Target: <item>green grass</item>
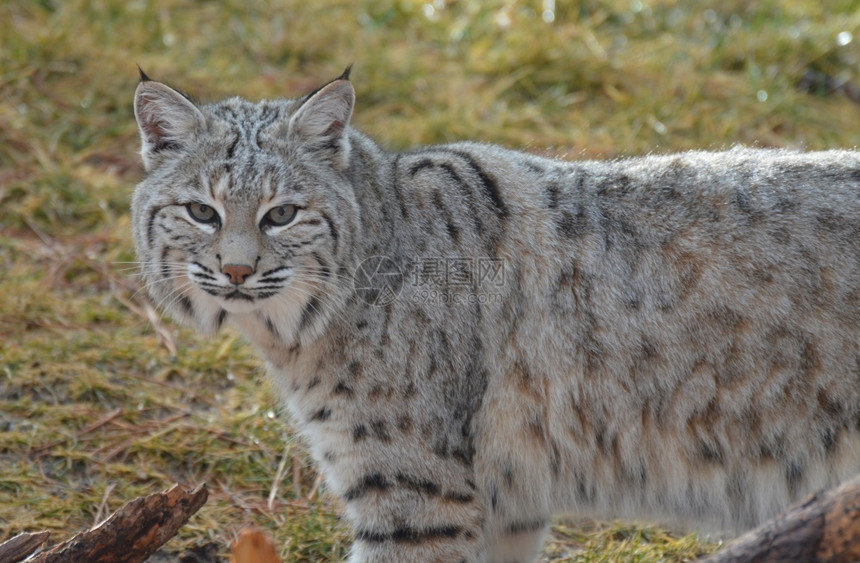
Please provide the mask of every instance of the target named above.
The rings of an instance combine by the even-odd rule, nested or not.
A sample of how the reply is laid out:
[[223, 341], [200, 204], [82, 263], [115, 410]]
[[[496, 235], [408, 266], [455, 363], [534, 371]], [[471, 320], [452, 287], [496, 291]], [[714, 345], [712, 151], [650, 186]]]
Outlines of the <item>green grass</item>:
[[[336, 560], [344, 556], [350, 533], [338, 522], [339, 504], [316, 485], [316, 476], [302, 448], [288, 432], [259, 362], [234, 333], [204, 338], [148, 315], [127, 262], [133, 260], [128, 214], [129, 194], [141, 174], [131, 103], [139, 64], [153, 78], [169, 82], [205, 101], [236, 94], [255, 99], [298, 95], [335, 76], [350, 62], [358, 95], [355, 124], [392, 149], [459, 139], [479, 139], [539, 153], [579, 158], [726, 147], [738, 143], [818, 149], [860, 145], [860, 107], [841, 92], [818, 88], [812, 94], [796, 87], [809, 71], [860, 84], [860, 3], [855, 0], [726, 0], [708, 11], [700, 1], [590, 0], [557, 3], [552, 24], [542, 20], [543, 2], [281, 0], [6, 1], [0, 8], [0, 318], [0, 541], [22, 530], [50, 529], [58, 542], [136, 496], [161, 490], [176, 482], [210, 484], [210, 501], [168, 546], [177, 551], [216, 542], [222, 552], [242, 526], [252, 523], [272, 531], [285, 560]], [[543, 555], [551, 561], [688, 560], [717, 548], [715, 544], [645, 526], [558, 523]]]

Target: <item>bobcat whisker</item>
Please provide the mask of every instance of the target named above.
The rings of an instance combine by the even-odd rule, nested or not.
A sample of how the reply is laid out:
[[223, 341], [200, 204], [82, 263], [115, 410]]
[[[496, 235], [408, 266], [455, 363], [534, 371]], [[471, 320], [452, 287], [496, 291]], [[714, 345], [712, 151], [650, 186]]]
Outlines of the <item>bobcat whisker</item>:
[[[142, 264], [114, 270], [118, 273], [123, 273], [128, 277], [140, 277], [149, 273], [158, 273], [163, 269], [161, 264], [157, 265], [151, 264]], [[175, 268], [178, 270], [185, 270], [187, 264], [181, 263], [174, 263], [176, 264], [167, 263], [168, 268]]]
[[132, 293], [131, 298], [134, 299], [142, 292], [147, 291], [161, 284], [169, 284], [176, 280], [186, 278], [187, 276], [183, 274], [178, 274], [178, 275], [162, 278], [147, 279], [145, 284], [140, 287]]
[[174, 306], [184, 298], [186, 298], [194, 292], [195, 288], [191, 282], [187, 282], [181, 285], [175, 286], [156, 306], [157, 309], [172, 310]]

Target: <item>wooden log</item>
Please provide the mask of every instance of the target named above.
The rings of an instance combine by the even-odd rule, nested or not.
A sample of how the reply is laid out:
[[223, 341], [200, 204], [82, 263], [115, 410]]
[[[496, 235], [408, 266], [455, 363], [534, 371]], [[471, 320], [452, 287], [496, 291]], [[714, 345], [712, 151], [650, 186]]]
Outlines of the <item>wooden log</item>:
[[18, 563], [34, 552], [45, 543], [50, 535], [48, 531], [33, 533], [21, 533], [6, 541], [0, 544], [0, 562], [5, 563]]
[[703, 560], [703, 563], [737, 563], [753, 561], [760, 563], [795, 561], [838, 563], [851, 563], [860, 561], [860, 475], [837, 488], [817, 493], [766, 523], [731, 542], [725, 549]]
[[27, 563], [78, 563], [82, 562], [99, 563], [141, 563], [172, 537], [207, 500], [208, 492], [204, 484], [189, 492], [176, 485], [164, 492], [137, 498], [127, 503], [103, 522], [35, 556]]

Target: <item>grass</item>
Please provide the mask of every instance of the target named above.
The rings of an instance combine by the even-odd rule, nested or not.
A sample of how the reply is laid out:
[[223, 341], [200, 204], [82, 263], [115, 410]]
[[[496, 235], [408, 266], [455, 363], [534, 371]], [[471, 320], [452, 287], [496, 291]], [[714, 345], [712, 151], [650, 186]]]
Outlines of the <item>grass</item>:
[[[0, 6], [0, 316], [0, 541], [22, 530], [51, 529], [58, 541], [93, 523], [131, 498], [166, 488], [174, 482], [210, 484], [210, 501], [168, 546], [176, 552], [214, 543], [221, 554], [241, 527], [251, 522], [272, 532], [285, 560], [334, 561], [344, 556], [350, 533], [338, 522], [339, 504], [318, 487], [316, 476], [300, 444], [292, 438], [255, 357], [233, 332], [206, 339], [152, 316], [127, 263], [133, 260], [128, 213], [129, 195], [141, 173], [131, 104], [138, 64], [153, 78], [172, 83], [206, 101], [236, 94], [255, 99], [297, 95], [336, 75], [351, 62], [358, 96], [355, 124], [392, 149], [459, 139], [478, 139], [572, 159], [748, 144], [819, 149], [860, 145], [860, 107], [841, 91], [823, 83], [860, 83], [860, 4], [855, 0], [728, 0], [709, 10], [694, 0], [581, 0], [577, 2], [388, 1], [140, 0], [10, 0]], [[717, 547], [703, 540], [629, 524], [590, 524], [558, 522], [543, 555], [547, 561], [690, 560]], [[812, 76], [813, 87], [797, 87]]]

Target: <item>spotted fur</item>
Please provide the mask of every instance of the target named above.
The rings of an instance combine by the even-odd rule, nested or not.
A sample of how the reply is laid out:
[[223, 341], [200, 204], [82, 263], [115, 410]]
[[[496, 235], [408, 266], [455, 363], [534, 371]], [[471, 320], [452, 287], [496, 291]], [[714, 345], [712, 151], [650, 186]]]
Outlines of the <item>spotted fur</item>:
[[732, 531], [754, 526], [814, 489], [835, 484], [860, 471], [860, 155], [846, 151], [811, 153], [741, 148], [609, 161], [557, 161], [477, 143], [456, 143], [391, 154], [349, 126], [355, 95], [347, 73], [302, 99], [251, 103], [237, 98], [198, 106], [168, 87], [143, 77], [135, 98], [146, 175], [135, 191], [132, 210], [136, 247], [150, 295], [174, 317], [209, 332], [231, 322], [258, 348], [331, 490], [345, 501], [347, 520], [356, 531], [351, 561], [529, 561], [535, 558], [553, 513], [652, 518]]

